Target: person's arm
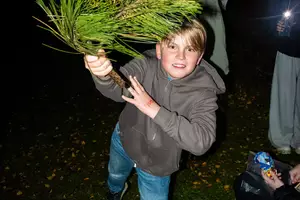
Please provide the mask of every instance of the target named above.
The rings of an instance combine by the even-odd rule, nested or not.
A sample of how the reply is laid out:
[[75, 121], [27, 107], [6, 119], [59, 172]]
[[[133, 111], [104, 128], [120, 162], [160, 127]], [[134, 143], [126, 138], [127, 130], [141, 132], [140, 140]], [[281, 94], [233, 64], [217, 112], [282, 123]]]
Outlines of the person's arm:
[[261, 174], [266, 184], [271, 187], [274, 191], [274, 199], [277, 200], [296, 200], [300, 199], [300, 193], [295, 189], [293, 185], [285, 185], [275, 173], [271, 170], [270, 172], [271, 176], [269, 177], [262, 171]]
[[[113, 79], [108, 76], [104, 77], [99, 77], [92, 73], [92, 75], [96, 88], [105, 96], [117, 102], [124, 102], [124, 100], [122, 97], [122, 88], [119, 87], [113, 80]], [[138, 77], [138, 79], [142, 81], [144, 76], [145, 71], [145, 67], [147, 67], [147, 58], [136, 58], [131, 61], [122, 67], [120, 68], [120, 72], [127, 78], [129, 78], [129, 75], [133, 75], [137, 77]]]
[[299, 200], [300, 198], [300, 192], [299, 192], [295, 189], [293, 185], [284, 185], [278, 188], [274, 191], [274, 199], [277, 200]]
[[183, 149], [187, 150], [195, 155], [203, 155], [211, 146], [215, 140], [216, 136], [216, 111], [218, 107], [216, 102], [217, 98], [215, 92], [209, 90], [202, 92], [202, 97], [189, 108], [189, 114], [188, 118], [179, 115], [175, 112], [171, 112], [163, 107], [160, 108], [157, 114], [154, 119], [154, 122], [158, 124], [162, 128], [164, 132], [177, 141], [178, 145]]

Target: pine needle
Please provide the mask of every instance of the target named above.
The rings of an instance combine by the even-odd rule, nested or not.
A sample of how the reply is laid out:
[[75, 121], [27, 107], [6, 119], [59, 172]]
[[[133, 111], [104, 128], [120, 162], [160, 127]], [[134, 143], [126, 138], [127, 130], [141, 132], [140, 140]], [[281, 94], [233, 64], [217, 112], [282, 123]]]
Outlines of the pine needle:
[[[35, 17], [43, 26], [40, 27], [49, 31], [59, 39], [79, 53], [83, 53], [96, 55], [98, 50], [102, 49], [111, 51], [114, 50], [133, 57], [140, 56], [140, 53], [131, 47], [131, 43], [144, 43], [149, 44], [154, 43], [160, 40], [173, 30], [179, 27], [184, 19], [188, 20], [201, 13], [202, 7], [198, 1], [188, 0], [62, 0], [58, 1], [54, 0], [50, 0], [47, 6], [43, 0], [37, 0], [36, 3], [42, 8], [49, 18], [49, 22], [47, 23]], [[56, 49], [58, 48], [50, 47]], [[59, 50], [65, 52], [64, 50]]]

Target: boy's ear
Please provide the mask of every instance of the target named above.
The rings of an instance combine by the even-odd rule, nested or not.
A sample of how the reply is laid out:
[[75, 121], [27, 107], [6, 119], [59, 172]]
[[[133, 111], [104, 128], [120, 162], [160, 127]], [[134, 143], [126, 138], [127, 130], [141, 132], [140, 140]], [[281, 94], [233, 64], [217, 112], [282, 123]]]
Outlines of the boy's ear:
[[156, 43], [156, 55], [157, 59], [159, 59], [160, 61], [161, 57], [161, 43], [157, 42], [159, 43]]
[[204, 52], [202, 53], [201, 54], [198, 59], [197, 61], [197, 65], [200, 63], [204, 54]]

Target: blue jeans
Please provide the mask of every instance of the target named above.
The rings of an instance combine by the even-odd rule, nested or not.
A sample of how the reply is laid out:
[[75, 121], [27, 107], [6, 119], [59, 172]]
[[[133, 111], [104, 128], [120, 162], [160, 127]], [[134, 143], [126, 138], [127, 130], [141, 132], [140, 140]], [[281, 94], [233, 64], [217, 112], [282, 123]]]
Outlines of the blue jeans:
[[152, 175], [146, 172], [139, 168], [135, 167], [135, 163], [128, 156], [124, 150], [121, 143], [119, 135], [120, 131], [119, 128], [119, 124], [117, 124], [111, 138], [110, 154], [110, 158], [108, 166], [108, 170], [109, 174], [108, 179], [108, 186], [111, 192], [113, 193], [122, 191], [125, 183], [129, 175], [133, 168], [135, 168], [138, 176], [138, 184], [140, 195], [140, 200], [167, 200], [168, 198], [170, 180], [170, 176], [161, 177]]

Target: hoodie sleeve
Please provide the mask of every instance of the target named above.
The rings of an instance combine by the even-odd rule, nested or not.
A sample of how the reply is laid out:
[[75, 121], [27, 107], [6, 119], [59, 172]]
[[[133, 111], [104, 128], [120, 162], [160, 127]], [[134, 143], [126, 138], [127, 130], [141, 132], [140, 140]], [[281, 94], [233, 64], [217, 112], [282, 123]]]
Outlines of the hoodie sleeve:
[[285, 185], [275, 190], [274, 195], [274, 199], [277, 200], [299, 200], [300, 198], [300, 192], [297, 191], [294, 187], [294, 185]]
[[207, 90], [202, 93], [202, 98], [196, 102], [189, 109], [189, 114], [188, 118], [181, 116], [177, 115], [177, 113], [169, 111], [163, 107], [161, 107], [157, 115], [155, 116], [154, 121], [171, 137], [176, 140], [180, 148], [184, 149], [196, 155], [203, 155], [211, 146], [214, 142], [216, 137], [216, 111], [218, 107], [216, 101], [217, 101], [217, 97], [214, 91]]
[[[104, 78], [100, 78], [92, 74], [91, 74], [96, 87], [104, 96], [109, 98], [117, 102], [124, 102], [124, 101], [121, 96], [123, 91], [122, 90], [113, 80], [113, 79], [108, 76]], [[122, 67], [120, 68], [120, 72], [128, 79], [129, 79], [129, 75], [136, 76], [142, 83], [145, 72], [145, 70], [148, 64], [148, 59], [149, 58], [146, 57], [142, 58], [136, 58], [131, 61]]]

